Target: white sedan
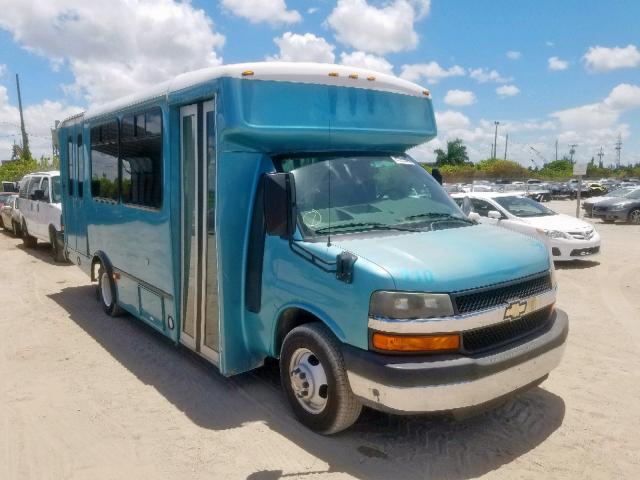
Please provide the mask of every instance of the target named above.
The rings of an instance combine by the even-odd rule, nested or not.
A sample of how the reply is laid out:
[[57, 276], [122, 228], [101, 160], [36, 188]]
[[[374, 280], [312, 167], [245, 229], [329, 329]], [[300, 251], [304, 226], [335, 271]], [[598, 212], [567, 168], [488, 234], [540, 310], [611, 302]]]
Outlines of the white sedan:
[[461, 205], [465, 197], [469, 197], [472, 207], [472, 211], [478, 214], [480, 223], [490, 224], [516, 231], [538, 238], [547, 244], [555, 261], [566, 261], [586, 258], [596, 255], [600, 252], [600, 236], [591, 224], [571, 216], [557, 213], [531, 199], [511, 193], [477, 192], [451, 194], [457, 203]]

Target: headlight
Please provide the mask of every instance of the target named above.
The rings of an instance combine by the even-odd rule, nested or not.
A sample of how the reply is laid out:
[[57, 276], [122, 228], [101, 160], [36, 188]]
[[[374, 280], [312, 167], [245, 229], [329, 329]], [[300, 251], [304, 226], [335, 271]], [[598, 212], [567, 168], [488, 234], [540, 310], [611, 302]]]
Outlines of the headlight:
[[556, 239], [561, 238], [571, 238], [565, 233], [560, 231], [554, 230], [544, 230], [545, 235], [550, 238]]
[[408, 319], [442, 317], [454, 315], [453, 307], [449, 295], [445, 294], [439, 294], [408, 292], [377, 291], [371, 296], [369, 312], [369, 317], [377, 317], [399, 319]]

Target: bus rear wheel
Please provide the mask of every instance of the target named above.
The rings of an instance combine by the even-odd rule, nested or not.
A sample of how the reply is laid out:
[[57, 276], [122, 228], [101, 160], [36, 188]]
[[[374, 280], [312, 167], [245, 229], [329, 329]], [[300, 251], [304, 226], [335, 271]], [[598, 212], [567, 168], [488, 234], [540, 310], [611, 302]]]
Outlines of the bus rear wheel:
[[97, 288], [99, 300], [104, 310], [109, 316], [116, 317], [121, 315], [124, 311], [117, 305], [117, 292], [115, 282], [112, 273], [101, 264], [98, 271], [98, 284]]
[[320, 323], [308, 323], [297, 327], [290, 331], [283, 341], [280, 359], [280, 370], [281, 382], [288, 400], [297, 418], [309, 428], [323, 434], [333, 434], [348, 428], [356, 421], [362, 411], [362, 405], [351, 391], [338, 340], [327, 327]]

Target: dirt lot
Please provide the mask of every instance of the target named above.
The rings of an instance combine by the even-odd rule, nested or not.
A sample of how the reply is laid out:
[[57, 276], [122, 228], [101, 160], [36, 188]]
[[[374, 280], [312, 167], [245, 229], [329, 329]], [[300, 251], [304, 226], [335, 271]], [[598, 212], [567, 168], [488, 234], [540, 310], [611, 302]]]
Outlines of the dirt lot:
[[[603, 238], [603, 253], [596, 261], [559, 267], [559, 306], [569, 313], [572, 328], [564, 361], [545, 383], [492, 412], [460, 422], [442, 418], [399, 417], [366, 411], [352, 430], [327, 438], [309, 432], [293, 419], [278, 386], [277, 371], [273, 366], [229, 379], [168, 342], [130, 317], [111, 319], [102, 312], [87, 278], [74, 266], [53, 265], [44, 246], [35, 251], [24, 250], [20, 241], [0, 233], [0, 261], [4, 278], [0, 296], [0, 380], [0, 479], [136, 479], [189, 478], [197, 479], [360, 478], [383, 479], [438, 478], [461, 479], [485, 475], [491, 478], [639, 478], [640, 470], [640, 227], [620, 224], [608, 225], [595, 222]], [[554, 209], [571, 214], [574, 202], [551, 202]]]

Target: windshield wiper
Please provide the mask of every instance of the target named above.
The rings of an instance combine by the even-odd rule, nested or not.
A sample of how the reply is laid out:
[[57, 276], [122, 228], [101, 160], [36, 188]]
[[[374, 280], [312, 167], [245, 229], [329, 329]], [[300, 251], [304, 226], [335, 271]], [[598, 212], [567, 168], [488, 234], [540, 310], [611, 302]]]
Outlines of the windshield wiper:
[[420, 232], [420, 230], [405, 228], [397, 226], [387, 225], [375, 222], [353, 222], [349, 223], [339, 224], [325, 227], [315, 230], [315, 234], [332, 233], [338, 230], [347, 229], [378, 230], [389, 230], [413, 232]]
[[446, 213], [426, 212], [424, 213], [418, 214], [405, 217], [405, 220], [411, 220], [421, 218], [427, 218], [448, 219], [455, 220], [459, 221], [473, 224], [474, 222], [466, 218], [453, 215]]

